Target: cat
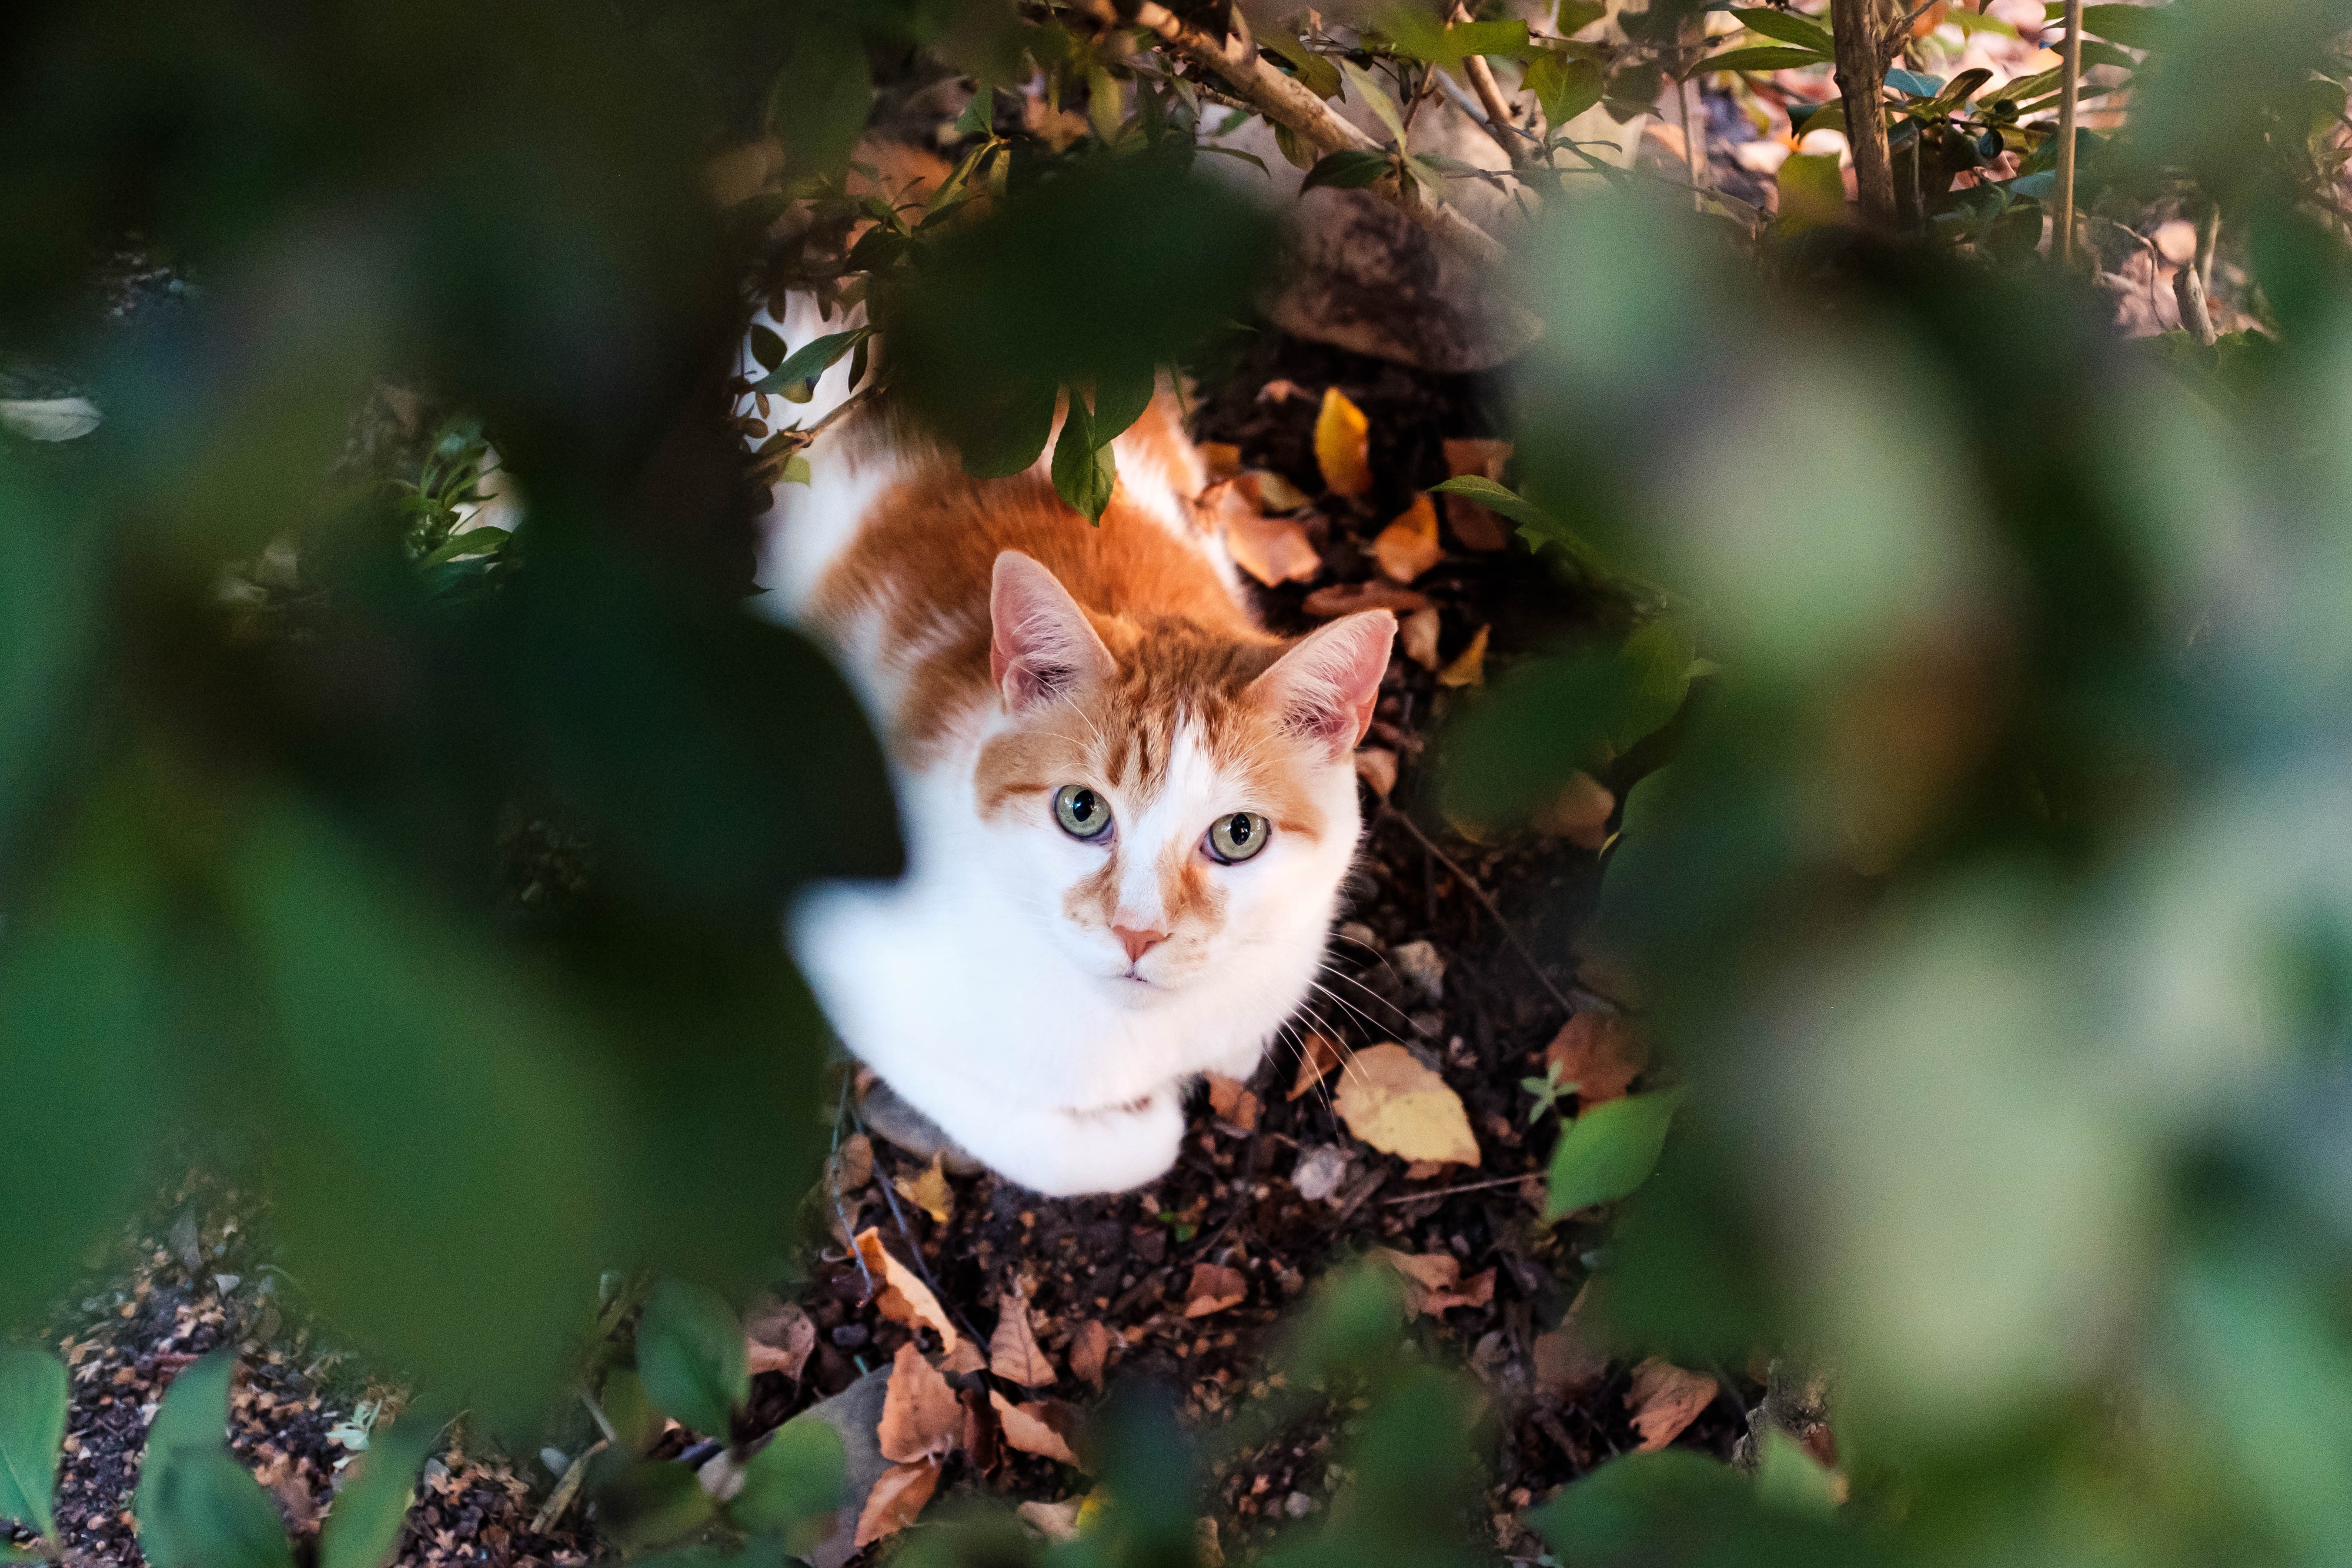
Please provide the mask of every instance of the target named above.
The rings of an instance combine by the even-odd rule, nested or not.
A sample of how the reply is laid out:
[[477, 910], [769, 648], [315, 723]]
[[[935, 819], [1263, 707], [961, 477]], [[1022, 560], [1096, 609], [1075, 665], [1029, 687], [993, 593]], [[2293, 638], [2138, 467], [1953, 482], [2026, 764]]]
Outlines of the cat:
[[[1370, 722], [1395, 628], [1386, 610], [1342, 617], [1292, 643], [1262, 630], [1246, 605], [1203, 492], [1208, 477], [1165, 384], [1142, 417], [1112, 444], [1118, 481], [1098, 527], [1059, 500], [1041, 465], [1009, 480], [970, 479], [952, 453], [883, 413], [854, 409], [809, 448], [810, 482], [780, 486], [761, 550], [762, 601], [833, 650], [886, 740], [907, 841], [908, 872], [897, 883], [826, 883], [799, 898], [786, 920], [789, 946], [847, 1049], [971, 1155], [1018, 1185], [1052, 1197], [1130, 1189], [1164, 1174], [1179, 1153], [1186, 1088], [1205, 1071], [1243, 1079], [1313, 987], [1361, 830], [1352, 753]], [[846, 390], [837, 366], [800, 417], [820, 417]], [[784, 325], [793, 343], [818, 330], [797, 308]]]

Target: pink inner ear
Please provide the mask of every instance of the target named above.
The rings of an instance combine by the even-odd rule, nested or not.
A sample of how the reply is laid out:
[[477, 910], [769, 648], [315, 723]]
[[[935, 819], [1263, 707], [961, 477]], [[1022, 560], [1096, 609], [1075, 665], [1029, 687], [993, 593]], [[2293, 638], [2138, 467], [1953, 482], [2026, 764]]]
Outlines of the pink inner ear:
[[1024, 553], [1007, 550], [997, 556], [992, 574], [991, 601], [991, 675], [1013, 712], [1062, 695], [1082, 682], [1113, 674], [1115, 662], [1077, 602], [1046, 568]]
[[1370, 727], [1397, 624], [1389, 611], [1370, 611], [1347, 616], [1307, 636], [1252, 685], [1280, 707], [1288, 725], [1324, 742], [1336, 759], [1353, 750]]

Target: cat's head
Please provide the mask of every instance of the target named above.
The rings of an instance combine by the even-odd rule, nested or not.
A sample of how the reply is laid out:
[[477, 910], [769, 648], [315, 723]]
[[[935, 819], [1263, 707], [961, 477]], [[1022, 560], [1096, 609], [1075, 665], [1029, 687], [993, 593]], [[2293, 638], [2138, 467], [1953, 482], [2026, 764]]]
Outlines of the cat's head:
[[1038, 561], [1009, 550], [996, 559], [992, 584], [991, 666], [1006, 722], [982, 749], [974, 773], [977, 808], [997, 841], [997, 874], [1022, 880], [1018, 900], [1077, 967], [1129, 1006], [1149, 1009], [1190, 988], [1260, 968], [1277, 953], [1318, 955], [1360, 828], [1351, 753], [1370, 724], [1395, 628], [1385, 611], [1344, 617], [1293, 643], [1217, 633], [1183, 620], [1154, 622], [1090, 616]]

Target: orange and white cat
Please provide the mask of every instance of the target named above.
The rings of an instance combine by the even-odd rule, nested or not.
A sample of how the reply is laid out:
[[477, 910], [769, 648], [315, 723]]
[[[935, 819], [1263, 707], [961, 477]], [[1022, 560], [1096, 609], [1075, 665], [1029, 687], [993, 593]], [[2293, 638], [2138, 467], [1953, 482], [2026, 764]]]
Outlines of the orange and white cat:
[[[854, 410], [812, 446], [810, 484], [780, 486], [762, 554], [763, 601], [829, 644], [866, 701], [890, 756], [908, 846], [908, 873], [897, 883], [825, 883], [789, 912], [788, 942], [845, 1044], [908, 1103], [1003, 1176], [1052, 1196], [1129, 1188], [1160, 1176], [1177, 1157], [1186, 1087], [1204, 1071], [1244, 1078], [1314, 983], [1361, 829], [1351, 753], [1370, 723], [1395, 626], [1386, 611], [1349, 616], [1289, 643], [1255, 624], [1201, 496], [1207, 477], [1165, 392], [1113, 448], [1118, 483], [1097, 528], [1060, 501], [1041, 466], [1009, 480], [970, 479], [953, 454], [880, 414]], [[845, 393], [836, 366], [802, 416], [820, 416]]]

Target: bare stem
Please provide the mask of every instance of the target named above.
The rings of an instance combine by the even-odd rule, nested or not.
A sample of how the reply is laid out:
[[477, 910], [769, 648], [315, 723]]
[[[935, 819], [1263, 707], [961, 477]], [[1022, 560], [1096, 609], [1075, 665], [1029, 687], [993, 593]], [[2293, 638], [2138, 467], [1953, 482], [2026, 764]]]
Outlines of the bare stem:
[[2062, 91], [2057, 172], [2058, 201], [2056, 250], [2061, 267], [2072, 267], [2074, 256], [2075, 195], [2077, 99], [2080, 83], [2083, 0], [2065, 0]]

